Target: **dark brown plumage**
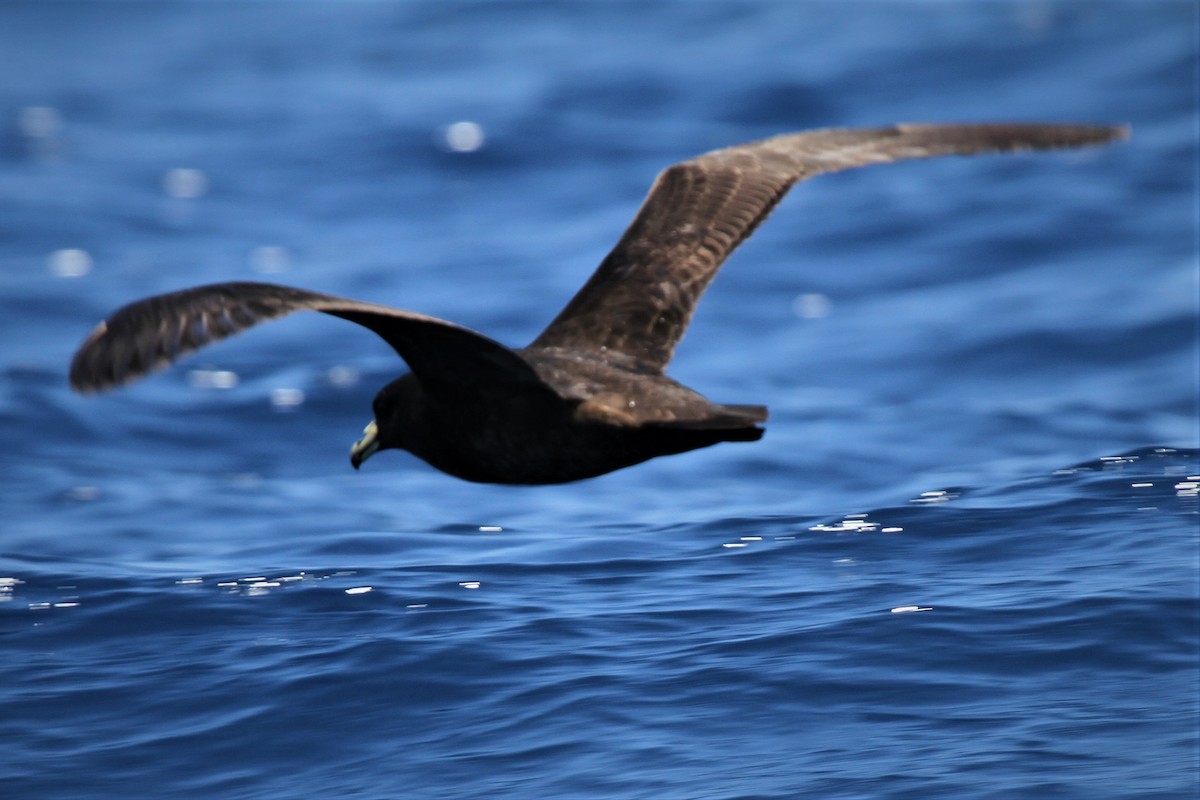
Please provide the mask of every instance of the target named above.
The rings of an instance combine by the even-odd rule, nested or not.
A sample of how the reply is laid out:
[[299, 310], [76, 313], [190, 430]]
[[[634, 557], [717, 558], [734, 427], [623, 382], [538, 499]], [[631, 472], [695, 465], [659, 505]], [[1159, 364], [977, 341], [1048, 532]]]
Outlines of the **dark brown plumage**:
[[381, 389], [374, 402], [375, 418], [350, 453], [355, 467], [379, 449], [405, 448], [444, 472], [472, 481], [518, 484], [560, 483], [596, 476], [655, 457], [729, 441], [757, 441], [768, 413], [763, 406], [715, 404], [663, 374], [701, 296], [728, 255], [749, 236], [795, 183], [821, 173], [898, 160], [990, 152], [1049, 149], [1103, 143], [1128, 136], [1125, 128], [1043, 124], [984, 124], [980, 125], [904, 125], [875, 129], [830, 129], [791, 134], [708, 153], [662, 171], [627, 231], [580, 291], [529, 346], [515, 351], [465, 327], [412, 312], [279, 285], [239, 282], [203, 286], [140, 300], [119, 310], [94, 330], [74, 357], [70, 373], [71, 386], [83, 392], [107, 389], [137, 378], [207, 344], [262, 322], [299, 310], [321, 311], [366, 326], [389, 343], [412, 370]]

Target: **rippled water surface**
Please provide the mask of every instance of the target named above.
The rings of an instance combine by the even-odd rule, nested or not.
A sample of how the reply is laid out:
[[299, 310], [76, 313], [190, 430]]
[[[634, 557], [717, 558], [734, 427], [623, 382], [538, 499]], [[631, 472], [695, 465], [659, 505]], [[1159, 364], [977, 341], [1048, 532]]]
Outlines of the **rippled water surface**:
[[[11, 797], [728, 798], [1189, 798], [1197, 793], [1197, 484], [1197, 15], [1195, 3], [29, 4], [0, 5], [0, 590], [0, 784]], [[535, 336], [605, 255], [661, 167], [712, 148], [800, 128], [962, 119], [1129, 122], [1133, 139], [1108, 149], [907, 163], [822, 177], [798, 188], [733, 259], [703, 303], [671, 373], [718, 401], [769, 404], [772, 416], [761, 443], [721, 445], [563, 487], [513, 488], [460, 483], [399, 452], [380, 455], [355, 474], [346, 460], [377, 388], [403, 368], [383, 343], [353, 325], [316, 315], [275, 322], [115, 395], [80, 398], [66, 388], [65, 367], [81, 338], [114, 307], [146, 294], [222, 279], [269, 280], [384, 302], [456, 320], [516, 346]]]

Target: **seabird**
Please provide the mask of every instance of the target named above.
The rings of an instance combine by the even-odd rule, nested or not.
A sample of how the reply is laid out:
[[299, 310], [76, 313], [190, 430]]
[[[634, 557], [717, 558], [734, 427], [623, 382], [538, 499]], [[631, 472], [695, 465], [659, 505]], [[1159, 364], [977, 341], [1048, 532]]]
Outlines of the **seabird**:
[[514, 350], [461, 325], [406, 310], [268, 283], [231, 282], [202, 286], [142, 299], [117, 310], [88, 336], [70, 364], [70, 384], [80, 393], [108, 389], [133, 380], [184, 355], [264, 321], [302, 310], [320, 311], [364, 326], [383, 338], [412, 370], [381, 388], [373, 403], [374, 417], [350, 452], [354, 468], [382, 449], [405, 449], [445, 473], [470, 481], [509, 484], [554, 484], [594, 477], [659, 456], [684, 452], [726, 441], [757, 441], [763, 434], [765, 406], [714, 403], [664, 374], [700, 297], [730, 253], [750, 235], [794, 184], [822, 173], [907, 159], [1094, 145], [1128, 137], [1128, 128], [1058, 124], [902, 124], [875, 129], [825, 129], [784, 135], [713, 151], [661, 171], [628, 229], [579, 292], [529, 346]]

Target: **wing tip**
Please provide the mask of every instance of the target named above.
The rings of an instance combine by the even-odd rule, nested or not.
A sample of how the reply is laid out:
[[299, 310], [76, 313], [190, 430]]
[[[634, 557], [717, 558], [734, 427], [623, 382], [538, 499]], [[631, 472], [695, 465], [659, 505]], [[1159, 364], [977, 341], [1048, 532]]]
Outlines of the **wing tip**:
[[97, 324], [74, 355], [69, 369], [68, 380], [70, 387], [79, 394], [91, 394], [110, 388], [110, 384], [98, 378], [90, 367], [91, 356], [98, 343], [108, 331], [108, 323], [106, 319]]
[[86, 368], [76, 368], [73, 364], [68, 376], [69, 387], [76, 393], [82, 395], [92, 395], [102, 393], [115, 388], [128, 381], [98, 376], [89, 372]]
[[893, 125], [895, 132], [901, 135], [940, 130], [960, 129], [993, 130], [997, 132], [1022, 132], [1032, 135], [1054, 137], [1040, 140], [1036, 144], [1031, 140], [1024, 144], [1030, 147], [1063, 147], [1082, 146], [1129, 140], [1133, 134], [1131, 123], [1105, 124], [1048, 122], [1029, 122], [927, 123], [906, 122]]

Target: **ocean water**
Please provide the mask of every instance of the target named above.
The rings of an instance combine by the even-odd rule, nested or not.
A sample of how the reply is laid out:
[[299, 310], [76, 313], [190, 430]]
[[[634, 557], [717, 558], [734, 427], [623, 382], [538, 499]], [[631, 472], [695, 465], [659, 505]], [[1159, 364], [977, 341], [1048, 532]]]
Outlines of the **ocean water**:
[[[1198, 789], [1198, 504], [1197, 7], [1195, 3], [52, 3], [0, 4], [0, 795], [17, 798], [220, 797], [497, 798], [1194, 798]], [[105, 313], [144, 295], [222, 279], [270, 280], [412, 308], [524, 345], [555, 314], [618, 238], [659, 168], [712, 148], [802, 128], [955, 120], [1052, 120], [1132, 124], [1131, 141], [1087, 151], [912, 162], [821, 177], [798, 188], [729, 263], [703, 302], [671, 373], [716, 400], [771, 407], [766, 438], [674, 456], [574, 485], [515, 489], [458, 482], [401, 453], [380, 454], [356, 474], [347, 460], [376, 390], [403, 368], [383, 343], [344, 321], [304, 314], [259, 328], [120, 393], [84, 398], [70, 393], [64, 374], [74, 348]]]

